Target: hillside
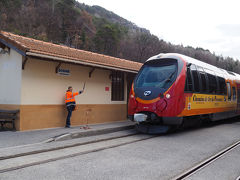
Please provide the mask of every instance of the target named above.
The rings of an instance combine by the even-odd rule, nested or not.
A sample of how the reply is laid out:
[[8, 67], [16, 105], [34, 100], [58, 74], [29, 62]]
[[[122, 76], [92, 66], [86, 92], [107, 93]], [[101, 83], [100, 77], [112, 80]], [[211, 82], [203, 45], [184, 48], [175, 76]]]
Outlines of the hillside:
[[133, 32], [140, 31], [148, 33], [150, 33], [149, 30], [143, 28], [139, 28], [138, 26], [131, 22], [121, 17], [114, 13], [103, 8], [99, 6], [90, 6], [86, 5], [83, 3], [77, 3], [77, 7], [83, 11], [85, 10], [87, 12], [92, 15], [96, 17], [105, 19], [110, 22], [113, 23], [117, 23], [128, 28], [129, 31]]
[[61, 44], [71, 47], [95, 52], [122, 58], [140, 62], [144, 62], [148, 58], [156, 54], [170, 52], [175, 52], [187, 55], [228, 70], [240, 73], [240, 62], [230, 57], [224, 57], [216, 55], [202, 48], [184, 47], [181, 45], [174, 45], [161, 39], [154, 35], [148, 30], [137, 26], [133, 23], [119, 16], [113, 12], [107, 10], [99, 6], [89, 6], [78, 2], [74, 0], [0, 0], [0, 29], [3, 30], [45, 41], [49, 41], [54, 43]]

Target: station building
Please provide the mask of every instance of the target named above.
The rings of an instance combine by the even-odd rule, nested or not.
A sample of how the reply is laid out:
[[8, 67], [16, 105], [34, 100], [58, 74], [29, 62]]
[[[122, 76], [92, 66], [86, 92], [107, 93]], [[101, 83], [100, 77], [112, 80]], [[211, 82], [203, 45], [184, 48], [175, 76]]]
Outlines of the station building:
[[127, 120], [127, 107], [128, 91], [130, 90], [132, 81], [142, 64], [135, 62], [99, 54], [67, 47], [20, 36], [11, 33], [0, 31], [0, 109], [20, 109], [19, 117], [16, 122], [16, 129], [21, 131], [39, 129], [61, 127], [65, 126], [67, 112], [64, 101], [66, 91], [68, 86], [72, 86], [74, 91], [82, 90], [85, 82], [85, 90], [83, 94], [76, 96], [77, 110], [73, 112], [71, 120], [72, 127], [83, 124], [91, 124], [121, 121]]

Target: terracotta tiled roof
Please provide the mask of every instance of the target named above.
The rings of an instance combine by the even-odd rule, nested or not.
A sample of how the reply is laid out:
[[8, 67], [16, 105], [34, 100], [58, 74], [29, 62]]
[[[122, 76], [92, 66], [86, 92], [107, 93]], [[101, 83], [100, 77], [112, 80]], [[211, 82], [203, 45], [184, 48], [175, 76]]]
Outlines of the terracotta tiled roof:
[[142, 65], [143, 64], [123, 59], [113, 57], [95, 53], [87, 51], [71, 48], [64, 46], [46, 42], [41, 41], [13, 34], [8, 32], [0, 31], [0, 39], [1, 39], [10, 44], [14, 46], [27, 54], [28, 52], [43, 55], [60, 58], [64, 58], [67, 63], [68, 59], [69, 61], [74, 60], [76, 61], [88, 63], [93, 65], [99, 65], [108, 67], [119, 68], [125, 70], [138, 71]]

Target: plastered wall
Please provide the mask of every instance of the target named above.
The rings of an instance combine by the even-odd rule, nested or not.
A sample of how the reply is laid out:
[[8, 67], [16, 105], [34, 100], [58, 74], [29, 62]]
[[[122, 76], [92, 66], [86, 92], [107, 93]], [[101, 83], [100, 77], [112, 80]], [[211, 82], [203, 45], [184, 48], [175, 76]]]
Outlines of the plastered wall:
[[[85, 89], [84, 93], [76, 97], [77, 104], [126, 104], [127, 100], [126, 101], [127, 94], [126, 89], [126, 79], [125, 82], [125, 101], [111, 101], [111, 80], [109, 76], [111, 72], [107, 70], [95, 69], [92, 74], [90, 79], [89, 74], [92, 68], [78, 65], [68, 64], [62, 64], [60, 68], [70, 70], [70, 76], [66, 76], [60, 75], [55, 72], [55, 69], [59, 63], [55, 62], [44, 61], [35, 59], [29, 59], [26, 64], [25, 68], [22, 72], [22, 78], [21, 105], [50, 105], [52, 104], [57, 105], [64, 104], [64, 98], [66, 90], [68, 86], [72, 86], [74, 89], [74, 91], [78, 91], [82, 89], [85, 81], [86, 83]], [[108, 86], [109, 91], [104, 90]]]
[[8, 53], [4, 54], [0, 54], [0, 105], [19, 105], [21, 101], [21, 92], [22, 64], [22, 56], [12, 49], [11, 49], [9, 55]]
[[[60, 68], [70, 70], [70, 76], [65, 76], [57, 74], [55, 70], [58, 65], [58, 62], [52, 62], [35, 59], [30, 59], [26, 62], [25, 68], [22, 72], [21, 110], [20, 115], [20, 126], [19, 130], [27, 130], [60, 127], [65, 126], [67, 113], [64, 100], [67, 87], [72, 86], [76, 92], [82, 89], [85, 81], [86, 83], [85, 90], [83, 94], [76, 96], [78, 110], [74, 111], [71, 120], [73, 126], [89, 123], [89, 124], [110, 122], [126, 120], [127, 110], [126, 102], [127, 92], [125, 92], [125, 101], [111, 101], [111, 81], [110, 77], [111, 71], [107, 70], [96, 69], [92, 72], [91, 79], [89, 76], [89, 72], [93, 69], [90, 67], [86, 67], [78, 65], [68, 64], [62, 64]], [[127, 91], [126, 84], [127, 84], [125, 79], [125, 91]], [[106, 91], [105, 87], [109, 87], [109, 91]]]

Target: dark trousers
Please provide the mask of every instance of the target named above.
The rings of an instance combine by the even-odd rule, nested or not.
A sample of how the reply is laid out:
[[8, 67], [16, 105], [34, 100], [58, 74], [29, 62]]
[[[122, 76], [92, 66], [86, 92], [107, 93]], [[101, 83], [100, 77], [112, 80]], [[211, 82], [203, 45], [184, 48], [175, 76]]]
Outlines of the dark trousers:
[[72, 111], [76, 108], [75, 107], [74, 105], [69, 105], [71, 106], [67, 106], [68, 113], [66, 121], [66, 126], [70, 126], [71, 124], [70, 119], [72, 115]]

